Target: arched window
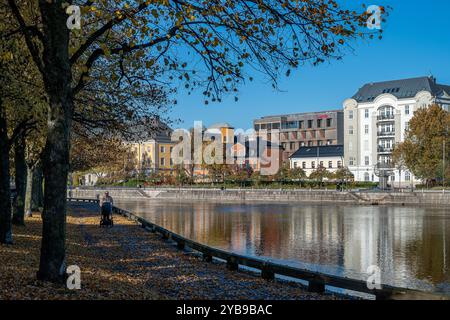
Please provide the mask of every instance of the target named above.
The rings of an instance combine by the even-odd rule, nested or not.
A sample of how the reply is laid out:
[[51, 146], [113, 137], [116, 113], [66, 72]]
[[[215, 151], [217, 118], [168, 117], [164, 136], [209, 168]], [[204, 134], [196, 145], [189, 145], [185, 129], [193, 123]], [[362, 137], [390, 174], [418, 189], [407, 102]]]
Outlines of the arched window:
[[382, 106], [378, 108], [378, 118], [381, 119], [392, 119], [394, 116], [394, 111], [395, 111], [394, 107], [390, 106]]

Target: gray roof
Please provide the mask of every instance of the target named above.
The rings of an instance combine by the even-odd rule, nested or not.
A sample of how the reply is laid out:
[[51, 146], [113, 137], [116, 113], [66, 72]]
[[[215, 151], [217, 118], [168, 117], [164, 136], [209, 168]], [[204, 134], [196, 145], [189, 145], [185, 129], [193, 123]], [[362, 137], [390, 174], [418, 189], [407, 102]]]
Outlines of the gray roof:
[[337, 113], [341, 113], [344, 111], [340, 109], [332, 109], [330, 110], [316, 111], [308, 112], [285, 114], [275, 115], [263, 116], [255, 120], [254, 121], [254, 122], [266, 120], [279, 121], [290, 118], [299, 118], [321, 114], [333, 113], [333, 114]]
[[312, 146], [300, 147], [295, 153], [290, 156], [290, 158], [301, 158], [324, 157], [343, 157], [344, 153], [344, 149], [343, 145], [330, 145], [326, 146]]
[[149, 119], [145, 125], [141, 124], [130, 128], [130, 132], [133, 134], [129, 142], [133, 142], [153, 140], [153, 139], [159, 142], [171, 142], [171, 135], [173, 130], [164, 122], [158, 117], [152, 118], [154, 119]]
[[215, 129], [228, 128], [233, 129], [233, 128], [230, 124], [225, 122], [220, 122], [222, 123], [216, 123], [208, 127], [208, 129]]
[[410, 98], [415, 96], [419, 91], [428, 91], [434, 96], [438, 95], [444, 90], [449, 94], [450, 86], [446, 85], [437, 84], [435, 78], [431, 77], [420, 77], [416, 78], [413, 78], [365, 84], [352, 98], [359, 102], [371, 102], [378, 96], [385, 93], [391, 94], [395, 96], [399, 99]]

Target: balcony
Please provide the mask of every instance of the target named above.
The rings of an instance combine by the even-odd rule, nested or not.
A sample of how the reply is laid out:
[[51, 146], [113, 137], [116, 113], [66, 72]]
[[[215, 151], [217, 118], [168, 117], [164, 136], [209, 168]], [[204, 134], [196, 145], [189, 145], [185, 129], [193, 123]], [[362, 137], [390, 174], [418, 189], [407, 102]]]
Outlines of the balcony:
[[380, 153], [392, 153], [393, 149], [392, 147], [386, 147], [378, 146], [377, 150], [379, 154]]
[[394, 120], [395, 117], [394, 114], [380, 114], [377, 116], [377, 120], [380, 121], [390, 121]]
[[384, 136], [382, 137], [389, 136], [395, 136], [395, 131], [378, 131], [377, 134], [377, 136]]

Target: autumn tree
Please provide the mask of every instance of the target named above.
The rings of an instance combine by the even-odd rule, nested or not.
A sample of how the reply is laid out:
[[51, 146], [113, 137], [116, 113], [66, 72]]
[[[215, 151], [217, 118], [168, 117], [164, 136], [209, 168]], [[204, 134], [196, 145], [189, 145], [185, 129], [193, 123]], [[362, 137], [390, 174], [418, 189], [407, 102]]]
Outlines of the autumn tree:
[[331, 177], [330, 173], [325, 167], [321, 166], [320, 166], [312, 172], [309, 176], [309, 179], [313, 180], [318, 181], [320, 185], [322, 185], [325, 178], [327, 178]]
[[[0, 22], [0, 128], [1, 139], [0, 146], [0, 160], [1, 164], [0, 181], [0, 243], [12, 243], [11, 221], [17, 224], [23, 224], [23, 219], [25, 207], [25, 197], [27, 170], [26, 165], [26, 147], [27, 137], [32, 130], [36, 129], [38, 123], [37, 119], [41, 115], [43, 99], [42, 90], [31, 84], [36, 71], [29, 63], [29, 55], [23, 53], [26, 47], [19, 33], [8, 30], [7, 20]], [[11, 218], [11, 211], [10, 200], [11, 196], [10, 187], [11, 176], [10, 157], [11, 152], [13, 158], [16, 193], [13, 218]], [[4, 8], [0, 6], [0, 11], [4, 13]]]
[[[444, 158], [449, 159], [450, 153], [450, 113], [438, 105], [434, 104], [426, 108], [420, 108], [414, 112], [414, 116], [409, 123], [409, 129], [407, 130], [404, 142], [398, 144], [394, 147], [393, 156], [393, 161], [396, 166], [405, 166], [417, 177], [428, 183], [437, 178], [443, 178], [442, 173]], [[450, 165], [450, 161], [446, 161], [446, 173]]]
[[340, 167], [342, 168], [338, 168], [333, 174], [332, 177], [337, 180], [341, 181], [345, 181], [345, 182], [354, 180], [354, 176], [350, 170], [346, 167]]
[[[102, 1], [38, 0], [37, 16], [27, 19], [23, 12], [26, 1], [16, 0], [7, 0], [16, 22], [15, 28], [19, 28], [25, 39], [34, 62], [41, 73], [49, 103], [47, 138], [43, 158], [46, 185], [43, 218], [43, 233], [40, 265], [38, 275], [41, 280], [61, 281], [65, 268], [65, 243], [66, 185], [69, 168], [69, 153], [72, 118], [74, 110], [74, 97], [89, 83], [91, 74], [95, 67], [108, 61], [114, 62], [116, 72], [110, 81], [119, 81], [125, 71], [135, 71], [141, 82], [156, 80], [169, 83], [182, 82], [187, 91], [202, 86], [206, 101], [220, 101], [223, 93], [235, 92], [245, 79], [251, 79], [247, 74], [251, 69], [261, 71], [276, 85], [277, 76], [308, 61], [315, 64], [334, 58], [340, 58], [349, 41], [362, 36], [368, 14], [349, 10], [333, 0], [325, 1], [294, 0], [290, 1], [260, 0], [212, 0], [207, 2], [194, 0], [142, 1]], [[82, 6], [83, 18], [81, 31], [70, 31], [66, 26], [67, 18], [66, 5], [77, 4]]]
[[306, 178], [306, 173], [302, 168], [298, 167], [294, 168], [291, 168], [289, 172], [289, 178], [293, 180], [300, 180]]
[[278, 181], [284, 181], [289, 179], [290, 168], [289, 163], [284, 163], [279, 169], [277, 173], [275, 175], [275, 179]]
[[177, 184], [182, 186], [184, 185], [192, 182], [188, 173], [186, 169], [183, 165], [176, 165], [174, 169], [175, 179]]
[[235, 164], [233, 165], [229, 165], [230, 170], [230, 174], [229, 178], [233, 181], [241, 184], [246, 182], [249, 180], [253, 173], [253, 171], [252, 167], [245, 164]]

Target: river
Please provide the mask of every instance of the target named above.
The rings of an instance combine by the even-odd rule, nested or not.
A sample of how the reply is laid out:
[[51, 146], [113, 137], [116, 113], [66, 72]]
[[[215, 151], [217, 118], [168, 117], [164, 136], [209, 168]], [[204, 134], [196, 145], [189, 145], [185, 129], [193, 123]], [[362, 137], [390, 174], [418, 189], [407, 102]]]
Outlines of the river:
[[450, 294], [450, 210], [443, 208], [328, 205], [300, 204], [296, 203], [223, 202], [207, 201], [117, 200], [116, 205], [139, 215], [150, 221], [198, 242], [237, 253], [267, 259], [276, 262], [317, 271], [360, 279], [366, 279], [368, 266], [374, 265], [380, 268], [382, 283], [398, 286]]

